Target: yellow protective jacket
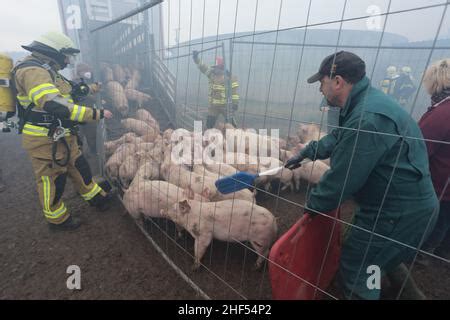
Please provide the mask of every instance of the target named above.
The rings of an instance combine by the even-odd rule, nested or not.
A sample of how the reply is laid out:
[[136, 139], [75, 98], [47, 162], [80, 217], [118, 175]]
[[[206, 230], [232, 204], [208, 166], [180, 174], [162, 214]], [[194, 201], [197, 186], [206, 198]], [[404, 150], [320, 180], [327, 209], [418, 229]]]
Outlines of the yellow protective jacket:
[[[210, 106], [215, 106], [222, 107], [227, 104], [226, 87], [224, 72], [216, 72], [215, 68], [209, 67], [199, 61], [198, 66], [201, 72], [207, 76], [209, 80], [209, 90], [208, 97]], [[238, 105], [239, 101], [239, 97], [238, 90], [239, 84], [236, 78], [232, 76], [231, 83], [232, 105]]]
[[396, 85], [396, 82], [398, 78], [398, 76], [393, 76], [395, 77], [387, 77], [383, 79], [380, 83], [380, 90], [387, 95], [393, 95], [394, 93], [394, 89]]
[[[36, 66], [27, 66], [17, 69], [14, 76], [18, 100], [22, 107], [27, 108], [32, 107], [34, 112], [51, 115], [43, 109], [44, 105], [47, 101], [54, 100], [66, 107], [70, 112], [69, 118], [65, 119], [59, 119], [74, 125], [80, 122], [85, 122], [98, 121], [103, 117], [103, 113], [97, 109], [75, 104], [70, 94], [72, 89], [71, 84], [58, 73], [57, 66], [50, 68], [51, 62], [41, 55], [34, 53], [21, 62], [32, 60], [38, 61], [47, 68]], [[48, 136], [48, 126], [33, 124], [29, 121], [25, 123], [23, 130], [23, 143], [25, 148], [28, 149], [34, 145], [51, 144], [52, 140]], [[67, 129], [66, 136], [70, 136], [70, 131]]]

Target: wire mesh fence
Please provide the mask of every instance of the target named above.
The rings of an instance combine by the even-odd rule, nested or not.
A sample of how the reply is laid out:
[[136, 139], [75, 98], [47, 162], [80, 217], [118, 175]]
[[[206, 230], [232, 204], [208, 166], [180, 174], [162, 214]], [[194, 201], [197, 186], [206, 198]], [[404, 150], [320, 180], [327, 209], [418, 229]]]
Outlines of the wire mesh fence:
[[[437, 220], [448, 207], [448, 181], [435, 194], [427, 165], [419, 161], [428, 158], [425, 143], [449, 149], [449, 138], [422, 136], [416, 123], [430, 106], [430, 96], [423, 84], [425, 72], [433, 62], [450, 57], [449, 1], [360, 1], [290, 0], [268, 1], [174, 0], [170, 1], [134, 1], [134, 8], [121, 8], [117, 1], [108, 1], [109, 16], [102, 22], [92, 12], [96, 7], [86, 1], [89, 32], [77, 34], [85, 60], [93, 65], [104, 89], [97, 102], [114, 111], [114, 119], [106, 122], [104, 158], [105, 173], [121, 189], [124, 205], [135, 219], [144, 218], [144, 228], [160, 248], [205, 296], [216, 299], [273, 299], [274, 284], [273, 267], [277, 267], [294, 281], [315, 288], [314, 297], [337, 299], [342, 297], [334, 289], [322, 284], [327, 272], [327, 259], [338, 239], [343, 242], [341, 260], [336, 278], [341, 280], [347, 298], [378, 298], [381, 290], [365, 287], [371, 274], [368, 267], [380, 264], [383, 283], [382, 298], [421, 297], [411, 278], [432, 298], [448, 298], [449, 261], [444, 252], [445, 240], [440, 251], [427, 246]], [[171, 160], [176, 143], [187, 147], [189, 155], [202, 154], [207, 145], [203, 130], [210, 120], [224, 135], [233, 117], [236, 121], [238, 137], [262, 139], [262, 135], [278, 133], [275, 153], [271, 149], [272, 163], [280, 166], [307, 144], [322, 137], [334, 146], [326, 152], [317, 147], [308, 155], [316, 160], [295, 170], [284, 169], [277, 175], [228, 196], [219, 193], [214, 181], [237, 171], [260, 172], [267, 168], [258, 148], [255, 163], [208, 164], [204, 162], [176, 165]], [[312, 281], [269, 257], [270, 246], [300, 219], [306, 207], [308, 212], [318, 214], [314, 219], [326, 219], [330, 228]], [[305, 81], [319, 69], [323, 58], [342, 50], [354, 52], [366, 63], [367, 85], [381, 91], [366, 90], [356, 97], [361, 113], [356, 113], [344, 104], [333, 104], [324, 87]], [[398, 92], [395, 84], [408, 78], [408, 94]], [[376, 104], [371, 99], [378, 99], [392, 108], [373, 109]], [[250, 139], [242, 150], [250, 162]], [[417, 257], [430, 263], [427, 267], [416, 265]], [[258, 272], [253, 269], [255, 261], [265, 261]], [[194, 261], [202, 265], [201, 271], [191, 271]], [[340, 207], [340, 215], [333, 216], [327, 212]], [[182, 135], [173, 134], [175, 129], [185, 129]], [[225, 72], [217, 72], [221, 59]], [[262, 222], [272, 220], [272, 229]], [[193, 59], [193, 51], [198, 51], [198, 60]], [[441, 212], [435, 205], [440, 200]], [[253, 137], [249, 129], [257, 130]], [[122, 16], [133, 9], [132, 15]]]

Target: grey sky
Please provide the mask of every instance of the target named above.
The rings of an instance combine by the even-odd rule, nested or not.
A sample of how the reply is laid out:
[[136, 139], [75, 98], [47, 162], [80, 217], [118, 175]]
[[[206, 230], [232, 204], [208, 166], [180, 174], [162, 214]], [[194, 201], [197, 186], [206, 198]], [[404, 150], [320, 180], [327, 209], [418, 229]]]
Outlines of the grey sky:
[[[183, 42], [191, 39], [199, 38], [203, 35], [210, 36], [222, 33], [233, 33], [236, 22], [236, 31], [253, 31], [254, 25], [257, 0], [192, 0], [192, 27], [190, 26], [191, 0], [170, 0], [163, 4], [165, 20], [164, 29], [170, 29], [169, 35], [165, 34], [166, 45], [168, 36], [171, 45], [175, 45], [176, 31], [180, 27], [180, 41]], [[256, 31], [277, 29], [281, 5], [281, 16], [279, 28], [287, 28], [306, 25], [308, 14], [309, 0], [259, 0], [258, 4], [256, 24]], [[434, 39], [441, 19], [444, 7], [442, 6], [437, 8], [390, 15], [386, 25], [386, 32], [396, 33], [406, 37], [411, 41], [418, 41]], [[343, 13], [345, 0], [312, 0], [308, 24], [322, 23], [326, 21], [341, 20]], [[368, 15], [368, 8], [375, 5], [381, 13], [387, 12], [389, 0], [347, 0], [344, 15], [345, 19]], [[390, 12], [438, 4], [446, 3], [446, 0], [391, 0]], [[367, 30], [367, 23], [366, 19], [343, 23], [343, 29], [352, 29]], [[450, 13], [448, 11], [440, 36], [448, 38], [450, 34]], [[340, 28], [340, 23], [319, 26], [319, 28]], [[380, 18], [379, 25], [381, 32], [384, 22], [384, 18]], [[205, 8], [205, 21], [203, 25], [203, 12]], [[221, 11], [218, 19], [219, 2]], [[238, 3], [238, 11], [236, 20], [236, 7]], [[181, 2], [181, 13], [178, 7]], [[170, 19], [167, 18], [170, 10]]]
[[18, 51], [23, 50], [20, 45], [29, 43], [41, 34], [51, 30], [61, 31], [61, 25], [59, 16], [59, 12], [57, 4], [57, 0], [1, 0], [2, 8], [0, 12], [0, 20], [3, 27], [0, 30], [0, 51]]
[[[255, 17], [256, 0], [221, 0], [221, 6], [220, 19], [218, 20], [219, 0], [192, 0], [193, 11], [191, 31], [190, 10], [191, 0], [166, 0], [163, 5], [164, 19], [164, 29], [170, 29], [168, 34], [165, 30], [165, 43], [169, 35], [171, 45], [175, 44], [176, 34], [176, 29], [180, 28], [180, 41], [199, 38], [203, 35], [210, 36], [218, 33], [233, 33], [235, 25], [236, 6], [239, 2], [236, 24], [236, 31], [252, 31]], [[3, 5], [0, 15], [2, 25], [8, 27], [0, 29], [0, 51], [14, 51], [21, 50], [20, 45], [28, 43], [44, 32], [51, 30], [61, 31], [61, 26], [57, 0], [2, 0]], [[287, 28], [306, 24], [309, 0], [259, 0], [258, 11], [256, 23], [256, 30], [268, 30], [277, 28], [280, 5], [282, 1], [281, 18], [279, 28]], [[386, 31], [396, 33], [406, 37], [412, 41], [416, 41], [434, 39], [442, 13], [443, 7], [420, 11], [400, 14], [389, 16]], [[310, 24], [333, 20], [339, 20], [342, 16], [345, 0], [312, 0], [312, 4], [309, 19]], [[367, 15], [367, 9], [372, 5], [378, 6], [383, 13], [387, 10], [389, 0], [347, 0], [344, 18]], [[394, 11], [442, 3], [446, 0], [392, 0], [390, 10]], [[343, 29], [367, 29], [367, 20], [344, 23]], [[448, 10], [440, 36], [448, 38], [450, 34], [450, 10]], [[322, 28], [339, 28], [340, 24], [320, 26]], [[203, 5], [206, 1], [205, 14], [205, 23], [203, 26]], [[167, 14], [170, 5], [170, 20]], [[381, 28], [385, 19], [380, 19]], [[181, 15], [178, 7], [181, 2]]]

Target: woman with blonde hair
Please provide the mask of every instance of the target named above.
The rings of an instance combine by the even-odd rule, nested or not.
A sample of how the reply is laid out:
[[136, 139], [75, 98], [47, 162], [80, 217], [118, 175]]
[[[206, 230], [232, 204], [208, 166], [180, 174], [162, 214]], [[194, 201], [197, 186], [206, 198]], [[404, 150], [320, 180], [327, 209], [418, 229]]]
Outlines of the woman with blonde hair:
[[434, 187], [440, 203], [440, 209], [438, 221], [434, 230], [424, 245], [422, 249], [448, 259], [450, 255], [450, 146], [450, 59], [444, 59], [434, 63], [426, 70], [423, 82], [427, 91], [431, 96], [431, 105], [418, 123], [426, 140], [430, 169]]

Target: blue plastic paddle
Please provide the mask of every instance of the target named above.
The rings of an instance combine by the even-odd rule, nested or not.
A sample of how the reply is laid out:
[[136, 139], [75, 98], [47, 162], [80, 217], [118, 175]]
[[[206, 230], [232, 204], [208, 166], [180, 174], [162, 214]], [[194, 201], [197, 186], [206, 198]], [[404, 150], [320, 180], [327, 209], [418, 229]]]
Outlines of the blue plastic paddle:
[[221, 178], [216, 181], [215, 184], [218, 190], [223, 194], [227, 194], [239, 191], [246, 188], [253, 187], [255, 179], [261, 176], [268, 175], [275, 175], [284, 168], [282, 166], [276, 168], [265, 171], [258, 174], [253, 174], [246, 172], [239, 172], [233, 175]]
[[[216, 181], [215, 184], [218, 190], [223, 194], [227, 194], [239, 191], [246, 188], [253, 187], [255, 179], [261, 176], [274, 175], [280, 172], [283, 168], [285, 167], [281, 166], [276, 168], [265, 171], [258, 174], [253, 174], [246, 172], [239, 172], [233, 175], [221, 178]], [[306, 159], [301, 162], [301, 165], [312, 161], [310, 159]]]

